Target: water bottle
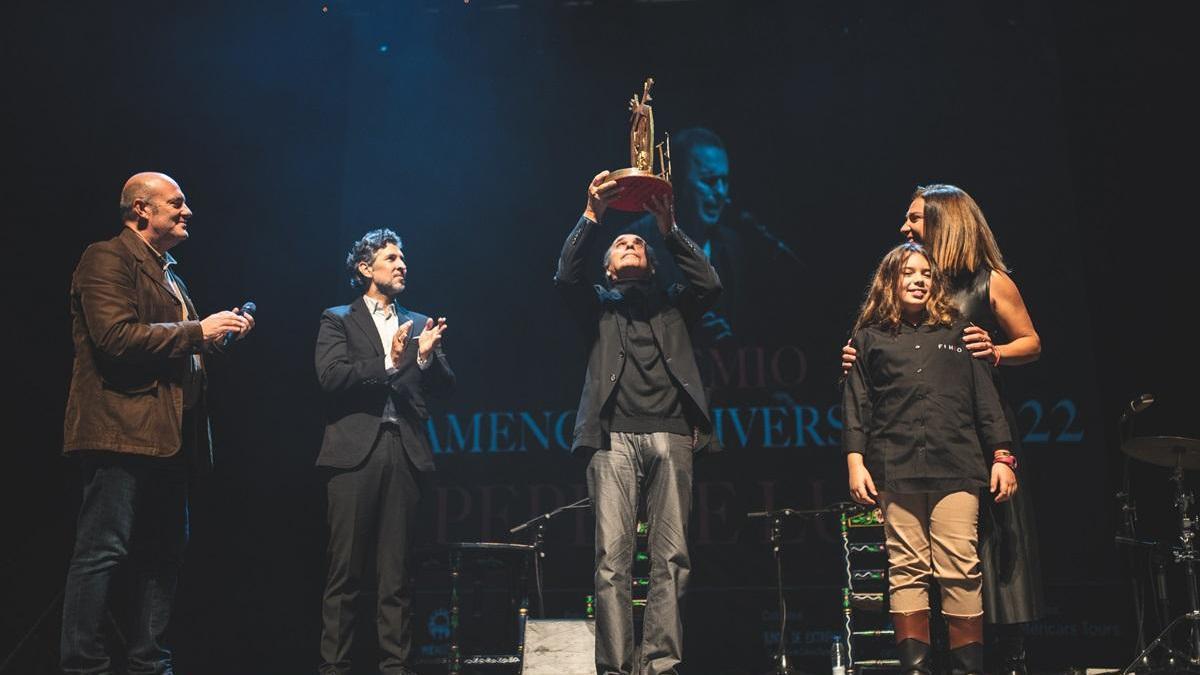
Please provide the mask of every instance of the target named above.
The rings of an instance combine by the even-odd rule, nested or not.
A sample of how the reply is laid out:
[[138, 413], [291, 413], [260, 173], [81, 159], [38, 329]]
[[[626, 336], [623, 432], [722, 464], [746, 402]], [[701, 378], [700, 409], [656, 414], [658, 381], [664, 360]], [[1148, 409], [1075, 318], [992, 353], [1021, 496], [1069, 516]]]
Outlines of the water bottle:
[[832, 642], [830, 654], [831, 654], [832, 675], [846, 675], [848, 657], [846, 644], [842, 640], [842, 636], [834, 634]]

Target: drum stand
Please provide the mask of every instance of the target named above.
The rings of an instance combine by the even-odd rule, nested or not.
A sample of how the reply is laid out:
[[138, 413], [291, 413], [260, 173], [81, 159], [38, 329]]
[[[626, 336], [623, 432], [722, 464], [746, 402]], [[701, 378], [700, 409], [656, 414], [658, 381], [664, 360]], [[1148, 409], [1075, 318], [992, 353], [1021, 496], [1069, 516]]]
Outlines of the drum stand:
[[[1177, 617], [1168, 624], [1155, 639], [1148, 644], [1129, 666], [1121, 674], [1126, 675], [1146, 663], [1150, 653], [1161, 645], [1167, 656], [1166, 666], [1169, 671], [1185, 671], [1200, 672], [1200, 590], [1198, 586], [1196, 563], [1200, 554], [1197, 550], [1197, 522], [1190, 512], [1190, 508], [1194, 501], [1194, 495], [1185, 488], [1183, 467], [1180, 462], [1173, 470], [1171, 479], [1175, 486], [1175, 504], [1179, 511], [1180, 523], [1180, 544], [1172, 549], [1174, 561], [1183, 564], [1186, 579], [1189, 611]], [[1181, 624], [1187, 625], [1187, 641], [1186, 651], [1181, 651], [1173, 647], [1170, 641], [1172, 631]]]
[[[1139, 567], [1141, 554], [1145, 555], [1152, 604], [1157, 625], [1162, 627], [1166, 622], [1166, 617], [1171, 615], [1166, 593], [1165, 561], [1170, 552], [1168, 546], [1158, 541], [1139, 538], [1137, 532], [1137, 509], [1130, 486], [1131, 457], [1125, 456], [1124, 463], [1122, 490], [1115, 495], [1122, 518], [1121, 527], [1114, 538], [1115, 543], [1126, 550], [1131, 585], [1136, 633], [1136, 650], [1141, 653], [1147, 646], [1146, 637], [1147, 589], [1143, 584]], [[1145, 658], [1138, 669], [1151, 667], [1150, 660]]]

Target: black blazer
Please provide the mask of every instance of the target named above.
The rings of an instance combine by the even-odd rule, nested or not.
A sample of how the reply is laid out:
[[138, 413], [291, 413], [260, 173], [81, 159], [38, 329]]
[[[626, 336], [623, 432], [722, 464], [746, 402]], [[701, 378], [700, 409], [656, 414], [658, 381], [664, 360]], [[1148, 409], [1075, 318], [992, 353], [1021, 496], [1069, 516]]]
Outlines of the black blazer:
[[428, 417], [426, 395], [443, 395], [453, 388], [455, 377], [440, 345], [435, 351], [432, 363], [423, 372], [416, 363], [417, 338], [424, 329], [427, 316], [395, 305], [400, 324], [413, 320], [410, 342], [392, 376], [385, 371], [382, 339], [361, 296], [349, 305], [329, 308], [322, 314], [315, 352], [315, 365], [321, 389], [325, 396], [326, 427], [317, 465], [338, 468], [350, 468], [362, 462], [370, 451], [378, 434], [388, 394], [393, 392], [401, 422], [401, 432], [405, 447], [416, 468], [422, 471], [435, 470], [424, 422]]
[[[572, 451], [607, 449], [608, 443], [601, 425], [601, 411], [614, 393], [625, 362], [618, 313], [623, 297], [619, 291], [587, 283], [584, 269], [586, 244], [597, 224], [582, 217], [563, 245], [555, 280], [588, 341], [589, 351], [587, 371], [576, 418]], [[659, 292], [664, 294], [649, 322], [662, 350], [664, 363], [671, 378], [688, 396], [699, 422], [696, 451], [708, 448], [712, 440], [712, 423], [689, 332], [703, 314], [714, 305], [722, 290], [719, 277], [698, 246], [676, 227], [663, 236], [664, 245], [686, 281]]]

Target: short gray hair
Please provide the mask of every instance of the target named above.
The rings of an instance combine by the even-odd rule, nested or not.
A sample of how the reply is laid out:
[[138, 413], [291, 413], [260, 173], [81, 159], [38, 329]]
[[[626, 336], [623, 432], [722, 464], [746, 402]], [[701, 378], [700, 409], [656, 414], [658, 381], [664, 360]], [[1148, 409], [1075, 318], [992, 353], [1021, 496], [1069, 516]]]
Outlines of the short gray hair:
[[[651, 277], [655, 274], [657, 263], [657, 258], [655, 250], [651, 244], [642, 238], [645, 247], [648, 270]], [[609, 246], [603, 255], [602, 267], [606, 284], [611, 284], [607, 273], [613, 249], [613, 245], [616, 241], [616, 237]], [[622, 235], [618, 235], [618, 238]]]

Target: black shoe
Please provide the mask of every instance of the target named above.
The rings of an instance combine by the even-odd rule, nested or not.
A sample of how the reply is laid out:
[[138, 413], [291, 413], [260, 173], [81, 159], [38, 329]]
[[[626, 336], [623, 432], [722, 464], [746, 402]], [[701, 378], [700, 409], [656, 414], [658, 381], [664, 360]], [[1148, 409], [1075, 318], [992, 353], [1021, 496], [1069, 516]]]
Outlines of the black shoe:
[[932, 675], [932, 665], [930, 655], [930, 645], [913, 638], [906, 638], [897, 644], [897, 651], [900, 662], [900, 672], [904, 675]]
[[950, 658], [950, 674], [955, 675], [984, 675], [984, 660], [983, 645], [979, 643], [971, 643], [951, 650], [949, 654]]

